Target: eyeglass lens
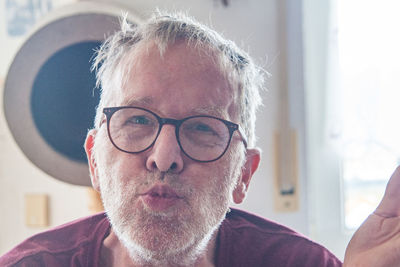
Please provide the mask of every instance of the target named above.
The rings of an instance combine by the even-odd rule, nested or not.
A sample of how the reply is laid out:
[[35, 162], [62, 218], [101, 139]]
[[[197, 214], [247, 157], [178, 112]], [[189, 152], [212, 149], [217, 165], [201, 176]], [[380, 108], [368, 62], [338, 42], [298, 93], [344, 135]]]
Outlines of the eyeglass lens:
[[[219, 157], [225, 152], [230, 140], [230, 133], [228, 128], [225, 123], [218, 119], [205, 116], [197, 116], [182, 120], [180, 124], [177, 125], [178, 129], [178, 142], [184, 152], [190, 157], [196, 160], [203, 161], [210, 161]], [[109, 131], [110, 137], [116, 147], [124, 151], [134, 153], [143, 151], [150, 147], [156, 139], [160, 129], [160, 119], [153, 114], [145, 110], [137, 108], [124, 108], [116, 111], [109, 120]]]

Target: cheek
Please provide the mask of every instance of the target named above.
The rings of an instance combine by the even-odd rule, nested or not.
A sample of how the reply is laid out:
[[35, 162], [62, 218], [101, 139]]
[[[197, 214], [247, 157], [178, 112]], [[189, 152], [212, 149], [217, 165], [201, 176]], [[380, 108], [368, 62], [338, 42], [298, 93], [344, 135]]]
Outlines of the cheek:
[[221, 159], [225, 162], [219, 167], [221, 181], [219, 185], [219, 190], [225, 190], [231, 199], [232, 194], [238, 183], [241, 177], [241, 172], [245, 157], [244, 152], [240, 147], [231, 146], [231, 149], [228, 150], [226, 155]]
[[[180, 177], [186, 177], [191, 180], [186, 182], [191, 184], [194, 190], [210, 197], [215, 198], [221, 197], [224, 198], [228, 197], [235, 185], [237, 180], [236, 164], [230, 161], [230, 157], [224, 157], [215, 162], [207, 163], [197, 163], [192, 166], [187, 164], [185, 172], [186, 171], [187, 175], [184, 174]], [[196, 174], [194, 175], [189, 175], [189, 173]]]
[[123, 177], [130, 174], [136, 173], [140, 170], [142, 170], [145, 162], [142, 154], [131, 154], [120, 151], [114, 147], [108, 137], [106, 130], [102, 130], [96, 137], [95, 144], [94, 148], [96, 157], [97, 165], [100, 169], [104, 169], [105, 174], [115, 176], [121, 176]]

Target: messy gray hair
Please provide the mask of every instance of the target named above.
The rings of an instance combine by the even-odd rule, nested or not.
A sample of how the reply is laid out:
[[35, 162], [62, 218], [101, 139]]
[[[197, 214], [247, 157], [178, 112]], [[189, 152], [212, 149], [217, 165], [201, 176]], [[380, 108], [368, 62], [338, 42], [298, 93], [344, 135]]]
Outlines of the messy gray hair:
[[[111, 92], [117, 88], [113, 83], [117, 78], [121, 84], [126, 77], [122, 77], [130, 72], [123, 71], [119, 77], [114, 70], [128, 66], [120, 66], [123, 58], [141, 44], [154, 42], [162, 55], [169, 45], [182, 40], [196, 48], [200, 48], [213, 51], [209, 55], [215, 57], [214, 60], [221, 71], [228, 80], [231, 88], [238, 90], [237, 94], [239, 98], [238, 111], [240, 123], [244, 130], [250, 147], [255, 146], [255, 130], [256, 110], [261, 105], [260, 90], [263, 86], [264, 80], [264, 71], [253, 63], [249, 55], [237, 47], [232, 41], [224, 39], [220, 34], [182, 13], [174, 14], [168, 14], [157, 11], [148, 21], [135, 25], [128, 22], [126, 18], [121, 19], [121, 30], [108, 37], [97, 52], [92, 69], [96, 71], [97, 87], [101, 89], [101, 99], [96, 111], [95, 128], [100, 127], [102, 119], [102, 110], [110, 99]], [[134, 59], [130, 62], [135, 63]]]

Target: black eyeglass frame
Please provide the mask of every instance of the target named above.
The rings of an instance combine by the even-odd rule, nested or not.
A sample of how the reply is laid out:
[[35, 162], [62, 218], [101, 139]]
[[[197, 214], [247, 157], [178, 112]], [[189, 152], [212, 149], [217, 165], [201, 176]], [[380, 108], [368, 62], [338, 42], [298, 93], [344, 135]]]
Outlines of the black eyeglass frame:
[[[175, 125], [175, 133], [177, 142], [181, 150], [186, 156], [195, 161], [204, 163], [211, 162], [215, 161], [221, 158], [226, 152], [231, 142], [234, 132], [238, 131], [246, 149], [247, 147], [247, 139], [245, 135], [243, 130], [240, 125], [220, 118], [208, 115], [197, 115], [186, 117], [182, 119], [165, 118], [161, 117], [152, 111], [145, 108], [133, 106], [120, 106], [118, 107], [109, 107], [103, 108], [103, 113], [105, 114], [107, 122], [107, 128], [108, 136], [112, 144], [119, 150], [126, 153], [133, 154], [137, 154], [145, 151], [152, 147], [156, 141], [161, 131], [162, 127], [166, 124]], [[224, 150], [221, 155], [214, 159], [210, 160], [199, 160], [192, 157], [184, 150], [180, 142], [179, 135], [179, 130], [181, 125], [187, 120], [193, 118], [200, 118], [202, 117], [207, 118], [211, 118], [216, 119], [222, 122], [227, 126], [229, 133], [229, 140]], [[119, 110], [124, 109], [128, 109], [133, 108], [142, 110], [150, 113], [157, 119], [159, 124], [159, 128], [153, 142], [148, 146], [146, 148], [136, 152], [133, 152], [122, 149], [116, 145], [111, 136], [110, 129], [110, 122], [113, 114]]]

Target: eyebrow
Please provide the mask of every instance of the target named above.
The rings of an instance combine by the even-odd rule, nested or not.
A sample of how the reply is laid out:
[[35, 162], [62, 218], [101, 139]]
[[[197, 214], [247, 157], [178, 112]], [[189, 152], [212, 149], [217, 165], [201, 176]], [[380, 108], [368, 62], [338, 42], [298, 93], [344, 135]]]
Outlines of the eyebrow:
[[[190, 113], [197, 115], [209, 115], [222, 118], [225, 119], [229, 118], [229, 115], [227, 111], [226, 111], [222, 108], [218, 106], [203, 106], [205, 107], [200, 107], [194, 108], [190, 110]], [[152, 111], [152, 105], [154, 102], [152, 97], [148, 96], [140, 98], [137, 98], [133, 97], [122, 102], [120, 106], [136, 106], [148, 108]], [[156, 109], [154, 111], [157, 113]]]
[[228, 114], [225, 110], [220, 107], [216, 106], [205, 106], [207, 107], [203, 107], [195, 108], [191, 110], [192, 112], [201, 114], [210, 115], [222, 118], [228, 118]]
[[123, 106], [148, 106], [152, 104], [154, 102], [152, 97], [146, 96], [148, 97], [137, 98], [133, 97], [129, 99], [125, 100], [120, 104]]

